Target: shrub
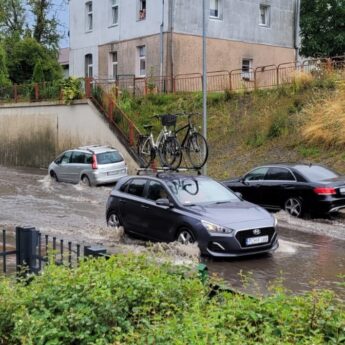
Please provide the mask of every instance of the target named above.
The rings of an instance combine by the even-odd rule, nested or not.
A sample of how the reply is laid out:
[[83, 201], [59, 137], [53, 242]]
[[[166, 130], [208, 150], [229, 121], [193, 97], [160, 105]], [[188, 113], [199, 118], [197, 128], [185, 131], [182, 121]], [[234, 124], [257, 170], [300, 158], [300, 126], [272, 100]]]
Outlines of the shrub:
[[330, 292], [315, 291], [297, 296], [287, 295], [281, 286], [277, 286], [269, 297], [260, 297], [256, 298], [224, 291], [211, 298], [209, 285], [203, 285], [197, 274], [188, 267], [177, 267], [165, 262], [160, 264], [144, 256], [119, 255], [108, 260], [97, 259], [84, 262], [77, 268], [72, 270], [59, 266], [49, 265], [41, 276], [34, 277], [29, 285], [24, 282], [16, 283], [7, 279], [0, 279], [0, 344], [12, 345], [17, 344], [122, 344], [193, 344], [241, 344], [254, 345], [297, 344], [301, 345], [320, 344], [341, 344], [344, 340], [345, 314], [344, 305], [338, 303]]
[[73, 77], [69, 77], [61, 82], [61, 84], [63, 95], [64, 102], [68, 104], [72, 102], [74, 100], [82, 98], [82, 93], [81, 86], [82, 88], [81, 81], [82, 80]]

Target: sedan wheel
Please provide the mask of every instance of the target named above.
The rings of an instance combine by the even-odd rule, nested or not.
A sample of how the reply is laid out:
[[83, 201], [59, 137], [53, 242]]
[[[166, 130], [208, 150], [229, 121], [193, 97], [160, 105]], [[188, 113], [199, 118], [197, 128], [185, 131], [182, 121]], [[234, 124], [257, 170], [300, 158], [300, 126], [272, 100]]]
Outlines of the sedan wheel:
[[289, 213], [291, 215], [297, 217], [301, 217], [303, 211], [302, 204], [301, 200], [298, 198], [289, 198], [285, 203], [285, 211]]
[[119, 219], [117, 215], [117, 214], [112, 212], [109, 216], [107, 221], [107, 225], [110, 227], [114, 227], [116, 228], [120, 226], [121, 224]]
[[182, 229], [184, 230], [180, 231], [177, 237], [177, 241], [180, 243], [185, 245], [194, 243], [195, 242], [194, 237], [190, 231], [186, 229]]

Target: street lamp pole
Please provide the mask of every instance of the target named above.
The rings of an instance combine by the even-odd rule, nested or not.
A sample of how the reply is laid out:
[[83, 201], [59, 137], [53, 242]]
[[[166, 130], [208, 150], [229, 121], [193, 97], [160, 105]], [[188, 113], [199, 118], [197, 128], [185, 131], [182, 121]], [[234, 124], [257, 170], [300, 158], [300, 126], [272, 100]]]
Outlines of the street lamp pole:
[[[203, 28], [202, 39], [203, 71], [203, 83], [202, 87], [203, 95], [203, 135], [207, 141], [207, 62], [206, 49], [207, 45], [206, 36], [207, 14], [206, 0], [203, 0], [203, 19], [202, 24]], [[205, 175], [207, 174], [207, 164], [205, 164], [201, 172]]]

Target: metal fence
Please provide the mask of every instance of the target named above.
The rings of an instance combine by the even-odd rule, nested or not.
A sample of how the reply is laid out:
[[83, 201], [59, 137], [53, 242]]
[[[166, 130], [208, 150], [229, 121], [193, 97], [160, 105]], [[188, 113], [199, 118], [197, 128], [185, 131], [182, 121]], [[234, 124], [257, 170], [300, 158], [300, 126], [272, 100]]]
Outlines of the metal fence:
[[78, 264], [81, 259], [88, 256], [97, 256], [106, 255], [106, 249], [99, 246], [84, 246], [51, 236], [42, 234], [40, 231], [33, 227], [16, 227], [15, 232], [2, 229], [2, 244], [0, 241], [0, 259], [2, 263], [1, 267], [4, 274], [11, 273], [24, 274], [37, 273], [41, 271], [45, 264], [47, 264], [50, 258], [58, 265], [65, 265], [69, 267], [73, 267]]
[[[234, 91], [244, 89], [249, 90], [270, 88], [293, 83], [300, 73], [310, 73], [316, 76], [326, 72], [333, 72], [339, 74], [340, 78], [345, 78], [345, 56], [331, 58], [311, 59], [299, 62], [292, 62], [282, 63], [278, 65], [266, 65], [243, 71], [242, 69], [215, 71], [207, 72], [207, 87], [209, 92], [220, 92], [225, 90]], [[198, 92], [202, 90], [203, 75], [199, 73], [190, 73], [188, 74], [179, 74], [172, 77], [164, 76], [160, 77], [156, 76], [152, 76], [145, 78], [137, 78], [133, 75], [127, 76], [118, 76], [117, 80], [95, 80], [95, 83], [101, 85], [107, 92], [111, 91], [115, 98], [118, 96], [119, 92], [127, 92], [131, 95], [136, 96], [141, 96], [154, 93], [159, 93]]]

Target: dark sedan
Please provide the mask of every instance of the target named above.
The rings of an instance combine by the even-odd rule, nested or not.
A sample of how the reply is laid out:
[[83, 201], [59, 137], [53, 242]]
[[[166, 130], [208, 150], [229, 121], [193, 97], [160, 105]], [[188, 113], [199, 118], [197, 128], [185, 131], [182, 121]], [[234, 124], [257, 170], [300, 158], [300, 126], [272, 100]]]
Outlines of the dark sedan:
[[226, 181], [222, 183], [232, 190], [241, 193], [244, 199], [271, 210], [275, 210], [284, 209], [293, 216], [300, 217], [306, 212], [317, 215], [336, 212], [345, 207], [345, 177], [340, 175], [329, 169], [320, 165], [306, 164], [274, 164], [257, 167], [242, 177]]
[[135, 176], [123, 178], [116, 185], [108, 199], [106, 210], [106, 217], [108, 226], [115, 227], [123, 226], [126, 233], [132, 233], [151, 240], [168, 242], [177, 241], [185, 244], [197, 242], [202, 253], [214, 256], [239, 256], [270, 252], [278, 247], [275, 218], [262, 208], [243, 200], [221, 184], [207, 177], [201, 176], [190, 176], [168, 173], [160, 173], [155, 176]]

